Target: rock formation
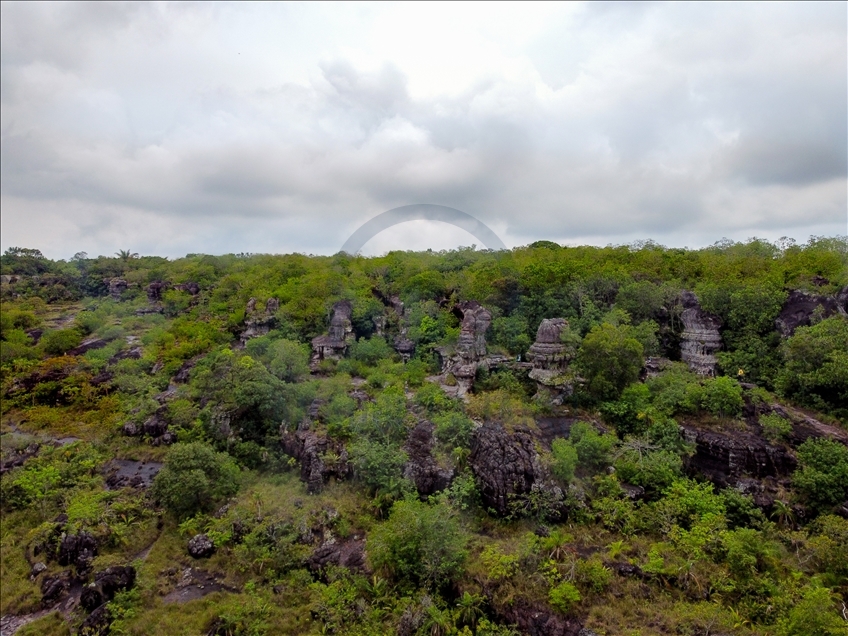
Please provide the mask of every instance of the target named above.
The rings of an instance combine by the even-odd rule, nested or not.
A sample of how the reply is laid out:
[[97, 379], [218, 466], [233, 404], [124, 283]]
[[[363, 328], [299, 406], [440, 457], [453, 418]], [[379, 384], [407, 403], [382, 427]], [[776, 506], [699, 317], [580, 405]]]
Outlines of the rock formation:
[[511, 434], [499, 424], [487, 423], [475, 431], [472, 441], [469, 464], [478, 484], [485, 508], [493, 509], [500, 515], [509, 514], [511, 504], [516, 496], [530, 493], [534, 485], [541, 482], [543, 478], [542, 467], [535, 445], [535, 438], [528, 429], [520, 429]]
[[351, 320], [352, 310], [352, 305], [350, 301], [344, 300], [335, 303], [332, 308], [332, 314], [327, 335], [315, 337], [312, 341], [312, 362], [313, 366], [326, 359], [341, 359], [345, 354], [349, 345], [354, 339], [353, 329]]
[[467, 393], [472, 387], [478, 366], [485, 357], [487, 352], [485, 334], [491, 323], [492, 318], [491, 313], [475, 301], [463, 301], [454, 306], [454, 313], [461, 318], [461, 329], [457, 344], [452, 353], [442, 349], [443, 366], [442, 371], [444, 376], [451, 374], [456, 380], [458, 389], [457, 395], [461, 397]]
[[148, 301], [151, 303], [157, 303], [161, 302], [163, 292], [172, 287], [169, 282], [161, 281], [154, 281], [147, 286], [146, 290]]
[[404, 468], [404, 476], [412, 481], [420, 495], [424, 497], [434, 494], [448, 487], [453, 477], [453, 470], [440, 467], [435, 460], [432, 453], [435, 441], [433, 435], [435, 426], [427, 421], [420, 421], [411, 432], [408, 438], [404, 449], [407, 453], [409, 460]]
[[204, 534], [197, 534], [189, 540], [187, 549], [190, 556], [195, 559], [206, 558], [210, 557], [215, 551], [214, 543]]
[[537, 382], [540, 388], [546, 388], [560, 394], [568, 395], [573, 391], [572, 376], [566, 373], [568, 363], [574, 353], [567, 345], [562, 342], [562, 334], [568, 327], [567, 321], [561, 318], [543, 319], [539, 326], [535, 341], [528, 351], [527, 360], [533, 365], [528, 376]]
[[107, 280], [109, 294], [112, 299], [119, 302], [123, 293], [128, 287], [127, 281], [121, 278], [114, 278]]
[[195, 282], [190, 281], [185, 283], [179, 284], [174, 286], [174, 290], [184, 291], [188, 293], [193, 296], [197, 295], [200, 291], [200, 285]]
[[846, 314], [848, 310], [848, 286], [836, 296], [822, 296], [800, 290], [796, 290], [790, 293], [775, 323], [777, 330], [785, 337], [791, 336], [798, 327], [810, 325], [814, 315], [818, 313], [820, 318], [826, 318], [838, 313]]
[[320, 491], [325, 483], [332, 477], [344, 479], [350, 476], [352, 472], [347, 451], [343, 443], [327, 438], [303, 427], [294, 432], [281, 426], [281, 439], [283, 451], [299, 461], [301, 467], [300, 476], [302, 481], [306, 483], [308, 492], [315, 493]]
[[135, 569], [131, 566], [113, 566], [95, 573], [94, 582], [88, 585], [82, 590], [80, 602], [83, 608], [90, 612], [101, 605], [114, 599], [117, 592], [132, 588], [135, 582], [136, 576]]
[[59, 546], [58, 563], [63, 566], [73, 565], [76, 569], [79, 576], [84, 578], [90, 571], [92, 562], [98, 551], [98, 545], [94, 536], [86, 532], [81, 532], [77, 535], [65, 535]]
[[691, 370], [702, 375], [715, 375], [717, 361], [715, 354], [721, 347], [721, 337], [719, 331], [721, 324], [721, 319], [717, 316], [703, 310], [693, 292], [685, 291], [681, 295], [681, 299], [684, 309], [681, 315], [681, 319], [684, 325], [681, 343], [681, 359], [688, 364]]
[[240, 339], [243, 344], [249, 339], [266, 335], [277, 323], [276, 313], [279, 309], [279, 301], [275, 298], [269, 298], [266, 302], [265, 311], [261, 312], [256, 309], [256, 298], [250, 298], [246, 306], [245, 317], [245, 330], [241, 333]]

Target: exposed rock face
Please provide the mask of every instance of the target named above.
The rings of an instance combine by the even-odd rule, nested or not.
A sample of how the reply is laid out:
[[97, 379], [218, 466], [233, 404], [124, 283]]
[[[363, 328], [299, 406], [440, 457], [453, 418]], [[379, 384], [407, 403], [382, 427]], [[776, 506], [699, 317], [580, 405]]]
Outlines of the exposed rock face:
[[78, 633], [81, 636], [107, 636], [110, 632], [111, 624], [113, 619], [109, 612], [108, 605], [104, 604], [93, 611], [83, 622], [80, 627]]
[[308, 430], [300, 430], [293, 432], [281, 428], [282, 445], [284, 452], [298, 460], [301, 466], [301, 478], [307, 485], [308, 492], [313, 493], [319, 492], [331, 476], [340, 479], [348, 478], [352, 471], [349, 461], [347, 451], [342, 443], [332, 440]]
[[119, 302], [123, 293], [128, 287], [127, 281], [121, 278], [113, 278], [107, 281], [110, 297]]
[[131, 566], [114, 566], [94, 574], [94, 582], [88, 585], [82, 590], [80, 603], [89, 613], [104, 603], [111, 601], [115, 596], [117, 592], [132, 588], [135, 582], [136, 576], [135, 569]]
[[83, 355], [85, 353], [89, 351], [104, 348], [108, 343], [105, 339], [99, 338], [90, 338], [83, 341], [81, 344], [74, 348], [67, 351], [66, 355], [75, 356]]
[[810, 325], [812, 317], [818, 312], [821, 318], [826, 318], [837, 313], [845, 314], [848, 310], [848, 286], [835, 297], [831, 296], [822, 296], [799, 290], [791, 292], [775, 322], [777, 330], [785, 337], [791, 336], [798, 327]]
[[90, 571], [93, 558], [97, 555], [98, 549], [97, 542], [93, 535], [86, 532], [80, 532], [79, 534], [73, 535], [66, 535], [62, 540], [59, 547], [58, 563], [63, 566], [73, 565], [76, 569], [79, 576], [86, 576]]
[[750, 433], [735, 431], [729, 433], [698, 428], [684, 424], [681, 428], [686, 441], [695, 445], [695, 454], [689, 458], [687, 464], [689, 468], [702, 474], [721, 487], [734, 486], [744, 477], [761, 478], [787, 476], [794, 470], [797, 464], [793, 454], [783, 446], [773, 446], [763, 439]]
[[681, 359], [688, 364], [691, 370], [702, 375], [715, 375], [717, 361], [715, 354], [721, 347], [721, 338], [719, 330], [722, 323], [719, 317], [703, 310], [693, 292], [685, 291], [681, 295], [681, 299], [684, 309], [681, 315], [681, 319], [684, 325], [684, 330], [681, 341]]
[[352, 311], [352, 304], [346, 300], [337, 302], [333, 305], [328, 334], [324, 336], [318, 336], [312, 340], [312, 361], [314, 365], [325, 359], [341, 359], [345, 354], [354, 337], [351, 319]]
[[197, 559], [210, 557], [215, 551], [214, 543], [204, 534], [198, 534], [191, 538], [188, 543], [188, 552], [191, 557]]
[[163, 292], [170, 288], [171, 286], [170, 282], [161, 281], [154, 281], [147, 286], [146, 290], [148, 301], [151, 303], [156, 303], [161, 302]]
[[279, 309], [279, 301], [275, 298], [269, 298], [266, 302], [265, 312], [259, 312], [256, 308], [256, 298], [250, 298], [246, 306], [245, 330], [241, 333], [240, 340], [243, 343], [252, 338], [263, 336], [267, 334], [276, 324], [276, 313]]
[[197, 295], [200, 291], [200, 285], [195, 282], [188, 282], [180, 284], [174, 286], [174, 289], [186, 292], [193, 296]]
[[415, 351], [415, 343], [406, 336], [406, 329], [403, 329], [400, 334], [393, 340], [394, 348], [401, 356], [404, 362], [408, 361], [411, 358]]
[[420, 496], [428, 496], [444, 489], [449, 485], [453, 477], [453, 470], [442, 468], [436, 463], [432, 453], [435, 440], [433, 434], [435, 428], [433, 424], [427, 421], [421, 421], [411, 432], [408, 438], [404, 450], [408, 453], [409, 460], [404, 469], [404, 476], [412, 481]]
[[536, 339], [528, 351], [527, 358], [532, 365], [529, 376], [541, 386], [569, 395], [573, 390], [570, 377], [565, 374], [566, 367], [571, 358], [572, 352], [562, 341], [562, 334], [568, 327], [567, 321], [561, 318], [543, 319], [538, 329]]
[[443, 355], [443, 375], [451, 374], [456, 378], [458, 390], [457, 395], [461, 397], [471, 389], [479, 364], [485, 357], [487, 352], [485, 334], [491, 323], [492, 318], [491, 313], [475, 301], [464, 301], [454, 306], [454, 313], [461, 318], [461, 329], [457, 344], [452, 354]]
[[177, 440], [176, 435], [169, 430], [169, 426], [166, 419], [167, 407], [162, 406], [150, 417], [141, 426], [134, 422], [128, 422], [123, 425], [122, 429], [122, 433], [127, 436], [143, 436], [149, 438], [150, 444], [156, 446], [174, 444]]
[[366, 571], [365, 552], [365, 544], [363, 540], [354, 539], [340, 543], [335, 541], [327, 542], [318, 547], [307, 560], [307, 564], [312, 571], [321, 571], [330, 565], [339, 566], [358, 571]]
[[41, 583], [42, 603], [45, 607], [49, 606], [56, 602], [65, 592], [68, 588], [70, 584], [71, 573], [67, 570], [51, 576], [45, 576]]
[[523, 599], [519, 599], [512, 603], [496, 609], [497, 614], [504, 623], [516, 625], [520, 633], [530, 636], [581, 636], [582, 624], [579, 620], [572, 618], [566, 618], [553, 612], [546, 606]]
[[486, 423], [475, 431], [472, 441], [469, 463], [478, 484], [485, 507], [493, 509], [503, 516], [509, 512], [511, 500], [517, 495], [530, 493], [535, 483], [541, 483], [543, 477], [541, 462], [535, 448], [533, 435], [526, 429], [520, 429], [511, 434], [498, 424]]

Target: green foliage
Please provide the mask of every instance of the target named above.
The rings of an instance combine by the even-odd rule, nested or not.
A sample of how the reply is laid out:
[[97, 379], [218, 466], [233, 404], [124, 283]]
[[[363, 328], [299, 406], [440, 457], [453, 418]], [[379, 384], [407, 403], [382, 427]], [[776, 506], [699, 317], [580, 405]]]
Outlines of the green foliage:
[[579, 591], [573, 583], [565, 581], [552, 588], [549, 592], [548, 599], [551, 606], [564, 614], [568, 614], [572, 611], [576, 604], [580, 602], [581, 598]]
[[571, 427], [569, 441], [574, 447], [577, 453], [580, 465], [592, 469], [601, 469], [610, 464], [610, 452], [617, 442], [616, 437], [611, 434], [600, 434], [591, 424], [584, 422], [577, 422]]
[[551, 449], [552, 460], [551, 465], [551, 469], [554, 475], [566, 484], [570, 483], [574, 476], [575, 470], [579, 460], [577, 450], [572, 442], [561, 438], [557, 438], [552, 442]]
[[374, 336], [369, 339], [360, 338], [359, 341], [351, 345], [350, 350], [350, 357], [355, 360], [367, 365], [372, 366], [376, 365], [380, 360], [387, 359], [393, 356], [393, 351], [384, 338], [378, 336]]
[[269, 362], [268, 367], [272, 374], [285, 382], [295, 382], [309, 374], [309, 350], [307, 346], [300, 343], [285, 339], [281, 339], [272, 343], [268, 349]]
[[466, 536], [450, 508], [442, 504], [429, 504], [410, 499], [396, 502], [387, 521], [373, 529], [368, 538], [368, 555], [374, 567], [384, 571], [401, 584], [436, 588], [451, 582], [461, 573], [466, 556]]
[[495, 318], [492, 323], [493, 342], [503, 347], [510, 353], [514, 355], [524, 355], [532, 344], [532, 340], [529, 334], [529, 325], [526, 317], [519, 315]]
[[759, 423], [762, 428], [764, 437], [772, 442], [777, 442], [786, 441], [792, 432], [792, 425], [788, 420], [775, 413], [771, 413], [759, 416]]
[[804, 497], [806, 501], [813, 509], [821, 511], [848, 499], [848, 448], [838, 442], [827, 439], [811, 439], [804, 442], [798, 449], [799, 469], [793, 474], [793, 484]]
[[390, 442], [374, 441], [368, 438], [361, 438], [349, 446], [351, 459], [358, 478], [368, 489], [373, 494], [386, 494], [396, 499], [411, 488], [408, 481], [402, 478], [402, 469], [408, 459], [407, 454], [396, 444]]
[[48, 331], [42, 336], [39, 345], [47, 355], [57, 356], [62, 355], [77, 346], [82, 342], [82, 336], [78, 330], [74, 329], [63, 329]]
[[846, 632], [846, 622], [838, 613], [836, 598], [832, 591], [827, 588], [815, 585], [809, 585], [803, 592], [799, 601], [793, 605], [788, 615], [779, 625], [779, 636], [843, 636]]
[[648, 495], [652, 496], [667, 488], [676, 480], [682, 476], [683, 461], [677, 453], [641, 444], [636, 439], [630, 443], [625, 443], [624, 450], [615, 461], [615, 467], [620, 479], [625, 482], [635, 485], [644, 487]]
[[838, 314], [809, 327], [801, 327], [782, 345], [786, 364], [778, 374], [775, 385], [779, 393], [807, 405], [832, 412], [843, 419], [848, 418], [848, 318]]
[[185, 444], [179, 443], [171, 447], [165, 457], [165, 464], [154, 480], [152, 493], [161, 504], [179, 518], [185, 518], [201, 512], [208, 512], [223, 499], [237, 493], [239, 485], [239, 469], [230, 457], [224, 453], [217, 453], [207, 445], [197, 442]]
[[410, 416], [407, 411], [405, 397], [401, 387], [390, 387], [382, 392], [373, 403], [366, 404], [354, 417], [351, 426], [353, 431], [359, 435], [386, 444], [399, 444], [404, 441], [411, 426]]
[[584, 337], [577, 361], [588, 382], [589, 393], [602, 400], [616, 399], [626, 386], [637, 379], [644, 362], [644, 346], [634, 335], [633, 328], [628, 325], [614, 325], [607, 323], [595, 327]]
[[468, 448], [470, 444], [470, 440], [473, 427], [473, 422], [461, 412], [453, 411], [432, 417], [435, 427], [435, 434], [437, 439], [448, 448]]
[[702, 403], [704, 408], [715, 415], [721, 417], [734, 417], [740, 415], [744, 404], [742, 388], [737, 380], [724, 376], [707, 379], [703, 386]]
[[500, 581], [514, 576], [519, 571], [519, 559], [517, 555], [504, 553], [495, 546], [490, 545], [485, 548], [480, 557], [482, 562], [485, 567], [488, 578], [494, 581]]
[[627, 435], [638, 435], [645, 431], [649, 423], [646, 413], [651, 405], [651, 392], [648, 386], [642, 383], [634, 383], [625, 388], [619, 400], [602, 404], [601, 411], [606, 422], [614, 425], [619, 436], [623, 438]]

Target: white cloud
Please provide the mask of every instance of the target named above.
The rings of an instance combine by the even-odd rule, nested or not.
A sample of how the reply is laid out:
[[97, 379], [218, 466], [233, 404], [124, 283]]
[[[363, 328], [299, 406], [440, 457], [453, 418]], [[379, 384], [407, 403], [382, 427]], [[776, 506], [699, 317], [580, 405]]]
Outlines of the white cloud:
[[[334, 253], [359, 223], [386, 209], [414, 202], [440, 203], [468, 211], [498, 230], [508, 245], [543, 238], [606, 244], [650, 237], [671, 244], [704, 245], [723, 237], [846, 233], [846, 6], [842, 4], [438, 4], [159, 4], [137, 5], [3, 3], [2, 27], [2, 244], [38, 247], [54, 256], [133, 249], [171, 255], [189, 252], [295, 251]], [[427, 240], [470, 242], [462, 234], [427, 223], [386, 231], [368, 249], [423, 247]]]

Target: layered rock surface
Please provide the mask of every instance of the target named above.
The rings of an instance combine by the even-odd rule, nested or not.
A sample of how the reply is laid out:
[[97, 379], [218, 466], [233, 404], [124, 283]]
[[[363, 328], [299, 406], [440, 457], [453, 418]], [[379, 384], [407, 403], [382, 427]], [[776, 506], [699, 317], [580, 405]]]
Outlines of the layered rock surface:
[[311, 342], [313, 351], [311, 364], [316, 365], [321, 361], [327, 359], [341, 359], [345, 354], [348, 347], [354, 340], [353, 328], [351, 319], [352, 313], [352, 305], [350, 301], [344, 300], [335, 303], [332, 308], [332, 312], [327, 335], [315, 337]]
[[722, 322], [719, 317], [702, 309], [694, 293], [685, 290], [681, 295], [681, 300], [684, 308], [681, 317], [684, 327], [681, 342], [681, 359], [688, 364], [691, 370], [702, 375], [715, 375], [717, 362], [715, 354], [720, 350], [722, 343], [719, 330]]
[[443, 351], [443, 375], [452, 374], [456, 380], [458, 389], [457, 395], [461, 397], [471, 389], [479, 365], [485, 358], [487, 350], [485, 336], [492, 320], [491, 313], [476, 301], [463, 301], [454, 307], [454, 313], [461, 318], [460, 333], [456, 347], [450, 353]]
[[775, 323], [777, 330], [785, 337], [791, 336], [798, 327], [810, 325], [815, 314], [823, 319], [838, 313], [844, 314], [848, 313], [848, 287], [844, 287], [837, 296], [823, 296], [800, 290], [791, 291]]

